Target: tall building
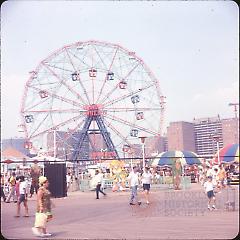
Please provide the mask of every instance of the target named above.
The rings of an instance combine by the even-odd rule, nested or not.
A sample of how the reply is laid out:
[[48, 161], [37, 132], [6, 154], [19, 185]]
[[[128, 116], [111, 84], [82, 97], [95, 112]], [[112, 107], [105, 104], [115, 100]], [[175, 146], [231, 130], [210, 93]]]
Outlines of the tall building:
[[231, 119], [223, 119], [221, 120], [222, 124], [222, 128], [223, 144], [224, 146], [228, 145], [228, 144], [239, 143], [239, 128], [238, 119], [234, 118], [229, 118]]
[[168, 151], [177, 150], [182, 150], [191, 151], [195, 152], [194, 130], [194, 128], [193, 123], [181, 121], [177, 122], [171, 122], [169, 127], [167, 129], [168, 149]]
[[204, 157], [208, 157], [213, 155], [216, 154], [217, 150], [223, 147], [222, 123], [219, 116], [217, 117], [207, 118], [203, 118], [195, 119], [193, 120], [195, 135], [196, 153]]

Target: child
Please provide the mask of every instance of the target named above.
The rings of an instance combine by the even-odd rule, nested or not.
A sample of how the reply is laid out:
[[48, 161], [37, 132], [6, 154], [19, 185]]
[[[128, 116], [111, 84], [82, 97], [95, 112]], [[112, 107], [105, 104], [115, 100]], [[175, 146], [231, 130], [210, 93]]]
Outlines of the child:
[[[214, 189], [214, 185], [212, 181], [212, 176], [208, 176], [207, 179], [208, 179], [204, 184], [205, 191], [207, 195], [208, 199], [208, 209], [211, 211], [213, 209], [216, 209], [215, 204], [216, 199], [215, 198]], [[213, 202], [212, 209], [211, 208], [210, 203], [211, 205], [212, 200]]]
[[20, 179], [19, 188], [19, 195], [17, 205], [17, 213], [16, 217], [19, 217], [20, 215], [20, 206], [22, 202], [24, 203], [25, 211], [25, 215], [23, 216], [28, 217], [29, 217], [28, 212], [27, 195], [27, 183], [24, 178], [24, 176], [20, 176], [19, 179]]

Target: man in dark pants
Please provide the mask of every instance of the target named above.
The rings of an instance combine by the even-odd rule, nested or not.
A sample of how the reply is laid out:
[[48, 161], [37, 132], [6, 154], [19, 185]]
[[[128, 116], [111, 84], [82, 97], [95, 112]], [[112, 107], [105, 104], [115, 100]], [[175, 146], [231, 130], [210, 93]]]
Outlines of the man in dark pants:
[[100, 171], [96, 170], [95, 175], [95, 179], [94, 179], [96, 183], [96, 199], [99, 199], [99, 192], [100, 192], [105, 196], [106, 196], [106, 192], [105, 194], [101, 189], [101, 185], [103, 178], [102, 174], [98, 172]]

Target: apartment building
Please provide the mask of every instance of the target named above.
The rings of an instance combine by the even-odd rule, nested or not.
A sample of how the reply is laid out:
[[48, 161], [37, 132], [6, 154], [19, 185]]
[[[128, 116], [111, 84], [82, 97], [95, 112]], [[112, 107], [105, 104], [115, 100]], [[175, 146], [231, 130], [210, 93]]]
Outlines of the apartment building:
[[210, 156], [217, 153], [218, 148], [222, 148], [223, 146], [222, 124], [221, 120], [219, 116], [215, 117], [194, 119], [193, 122], [194, 126], [195, 138], [196, 152], [198, 155], [205, 156]]
[[239, 128], [238, 119], [234, 118], [229, 118], [231, 119], [223, 119], [221, 120], [222, 124], [222, 128], [223, 144], [225, 146], [229, 144], [238, 143], [239, 141]]

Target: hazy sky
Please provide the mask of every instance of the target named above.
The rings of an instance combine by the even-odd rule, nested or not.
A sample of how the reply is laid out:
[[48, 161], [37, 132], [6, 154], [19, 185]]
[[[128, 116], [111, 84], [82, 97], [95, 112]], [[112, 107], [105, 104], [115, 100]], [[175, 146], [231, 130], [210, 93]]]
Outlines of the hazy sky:
[[239, 70], [239, 31], [239, 12], [237, 4], [231, 1], [112, 1], [8, 1], [1, 4], [1, 130], [2, 138], [18, 136], [17, 127], [20, 122], [20, 109], [24, 88], [29, 76], [29, 71], [34, 70], [41, 60], [45, 59], [54, 51], [66, 45], [79, 41], [96, 40], [116, 43], [136, 53], [148, 66], [159, 80], [162, 92], [166, 97], [167, 102], [165, 115], [166, 125], [173, 121], [192, 121], [194, 117], [198, 118], [215, 116], [219, 114], [221, 118], [229, 118], [234, 116], [233, 108], [227, 105], [231, 102], [238, 102]]

